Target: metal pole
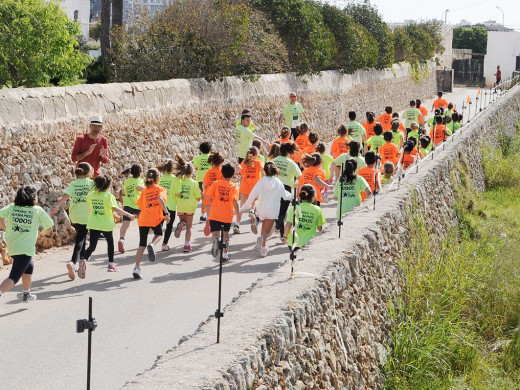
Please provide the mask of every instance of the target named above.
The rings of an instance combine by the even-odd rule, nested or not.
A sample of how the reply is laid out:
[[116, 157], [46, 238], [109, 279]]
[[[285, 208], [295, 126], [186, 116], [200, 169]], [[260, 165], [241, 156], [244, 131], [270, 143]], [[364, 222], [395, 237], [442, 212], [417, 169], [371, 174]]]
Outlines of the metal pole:
[[468, 119], [467, 123], [471, 122], [470, 121], [471, 111], [471, 103], [472, 105], [471, 99], [468, 103]]
[[343, 224], [342, 219], [342, 206], [343, 192], [343, 188], [344, 176], [343, 178], [344, 172], [344, 162], [343, 162], [341, 167], [340, 184], [340, 193], [339, 208], [339, 212], [340, 216], [338, 221], [339, 233], [338, 238], [341, 238], [341, 228]]
[[376, 196], [378, 192], [378, 182], [377, 177], [380, 163], [380, 159], [376, 153], [376, 160], [374, 176], [374, 190], [373, 194], [374, 198], [374, 202], [373, 207], [374, 205], [374, 211], [376, 208]]
[[[90, 328], [88, 331], [88, 348], [87, 369], [87, 390], [90, 390], [91, 378], [91, 361], [92, 353], [91, 355], [92, 345], [92, 333], [94, 329]], [[89, 322], [93, 322], [94, 320], [92, 314], [92, 306], [93, 302], [92, 297], [89, 297], [89, 311], [88, 318]]]
[[223, 250], [226, 244], [224, 242], [224, 227], [222, 224], [221, 229], [221, 235], [219, 247], [220, 251], [219, 277], [219, 283], [218, 304], [218, 308], [215, 313], [215, 317], [217, 318], [217, 343], [220, 343], [220, 320], [224, 315], [221, 310], [222, 283], [223, 258]]
[[293, 211], [293, 218], [292, 225], [291, 229], [293, 229], [293, 242], [291, 248], [290, 258], [291, 262], [291, 271], [290, 278], [293, 279], [294, 277], [294, 270], [296, 258], [296, 254], [295, 254], [297, 234], [296, 233], [296, 215], [297, 209], [296, 211], [297, 199], [297, 190], [298, 189], [294, 188], [293, 201], [292, 199]]

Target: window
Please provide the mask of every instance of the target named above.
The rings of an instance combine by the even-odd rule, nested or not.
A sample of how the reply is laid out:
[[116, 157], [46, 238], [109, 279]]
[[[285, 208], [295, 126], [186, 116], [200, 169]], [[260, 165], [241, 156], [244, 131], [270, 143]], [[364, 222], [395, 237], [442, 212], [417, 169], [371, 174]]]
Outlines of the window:
[[78, 21], [79, 17], [79, 12], [80, 11], [76, 10], [74, 12], [74, 21]]

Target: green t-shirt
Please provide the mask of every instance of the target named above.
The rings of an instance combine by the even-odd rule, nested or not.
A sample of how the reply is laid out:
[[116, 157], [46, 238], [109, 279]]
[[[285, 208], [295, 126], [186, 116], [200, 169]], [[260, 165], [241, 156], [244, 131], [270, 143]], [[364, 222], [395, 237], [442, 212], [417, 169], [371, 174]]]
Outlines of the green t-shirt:
[[248, 150], [252, 146], [252, 142], [255, 136], [251, 130], [243, 126], [244, 125], [240, 125], [235, 128], [235, 136], [237, 141], [238, 147], [238, 157], [245, 158]]
[[72, 223], [86, 225], [88, 220], [89, 208], [87, 202], [87, 195], [92, 190], [93, 182], [90, 178], [79, 178], [69, 184], [69, 186], [65, 189], [64, 193], [70, 197], [69, 216]]
[[134, 178], [132, 177], [125, 180], [124, 185], [123, 184], [125, 194], [123, 200], [123, 206], [127, 206], [136, 209], [140, 209], [136, 202], [140, 198], [141, 191], [136, 188], [138, 187], [145, 187], [143, 178], [139, 177], [140, 178]]
[[322, 155], [321, 153], [322, 161], [322, 169], [325, 171], [326, 175], [325, 180], [329, 180], [331, 175], [330, 174], [330, 169], [331, 165], [334, 161], [333, 157], [325, 153], [323, 153]]
[[388, 177], [388, 178], [384, 176], [383, 175], [381, 179], [382, 185], [385, 185], [389, 183], [393, 178], [393, 176]]
[[6, 230], [5, 239], [7, 246], [8, 253], [12, 256], [19, 255], [26, 255], [32, 257], [37, 253], [35, 247], [39, 232], [40, 225], [45, 229], [52, 227], [54, 224], [52, 219], [40, 206], [24, 207], [15, 206], [14, 204], [10, 204], [0, 210], [0, 218], [6, 218]]
[[454, 122], [454, 125], [453, 132], [456, 132], [459, 128], [460, 130], [461, 124], [460, 122], [459, 122]]
[[263, 155], [259, 154], [258, 156], [258, 160], [262, 162], [262, 164], [265, 164], [266, 160], [266, 157]]
[[408, 135], [408, 137], [406, 138], [411, 139], [409, 138], [414, 137], [416, 140], [418, 144], [420, 137], [420, 135], [418, 131], [411, 131]]
[[401, 145], [401, 142], [404, 142], [404, 135], [399, 131], [396, 132], [392, 131], [393, 136], [392, 143], [399, 147], [400, 149]]
[[285, 116], [285, 125], [291, 128], [295, 128], [300, 125], [301, 119], [301, 114], [304, 113], [304, 108], [300, 103], [296, 102], [294, 105], [289, 103], [284, 106], [281, 113]]
[[197, 207], [198, 199], [201, 198], [201, 194], [198, 182], [190, 178], [186, 178], [184, 179], [180, 179], [179, 183], [180, 185], [180, 195], [177, 199], [177, 211], [185, 213], [194, 213]]
[[369, 150], [377, 153], [378, 149], [383, 145], [386, 143], [383, 136], [381, 135], [374, 135], [368, 139], [366, 143], [369, 147]]
[[87, 197], [87, 201], [90, 211], [88, 218], [87, 225], [88, 230], [95, 230], [107, 232], [111, 231], [115, 228], [115, 223], [113, 215], [113, 208], [118, 206], [116, 199], [111, 193], [104, 191], [91, 191]]
[[167, 192], [166, 205], [169, 211], [175, 211], [177, 207], [177, 194], [181, 192], [181, 186], [179, 178], [171, 174], [164, 174], [160, 179], [158, 183], [160, 187], [166, 188]]
[[405, 121], [405, 126], [406, 128], [410, 128], [411, 123], [414, 122], [418, 123], [418, 118], [423, 115], [422, 114], [420, 110], [414, 107], [410, 107], [403, 112], [402, 117]]
[[348, 134], [351, 138], [353, 140], [359, 141], [361, 145], [362, 142], [362, 136], [365, 135], [366, 137], [366, 129], [359, 122], [353, 121], [349, 121], [347, 124]]
[[362, 176], [358, 176], [355, 180], [349, 183], [343, 183], [343, 188], [341, 188], [341, 184], [339, 180], [337, 182], [335, 186], [334, 193], [334, 197], [338, 199], [337, 203], [336, 218], [339, 219], [340, 217], [340, 192], [342, 192], [341, 211], [341, 215], [351, 210], [355, 207], [361, 204], [362, 200], [360, 192], [364, 191], [370, 188], [369, 184], [366, 181]]
[[[326, 221], [324, 214], [320, 207], [307, 202], [303, 202], [296, 208], [296, 232], [297, 238], [296, 247], [300, 248], [307, 243], [311, 239], [316, 236], [316, 228], [324, 225]], [[286, 222], [293, 223], [293, 218], [294, 206], [290, 206], [287, 211]], [[288, 245], [292, 247], [293, 241], [293, 235], [291, 231], [287, 238]]]
[[295, 180], [301, 176], [301, 171], [298, 165], [291, 159], [285, 156], [278, 156], [272, 161], [277, 167], [279, 169], [280, 173], [278, 177], [282, 182], [283, 184], [288, 186], [294, 189], [294, 184]]
[[[253, 132], [255, 131], [255, 126], [253, 121], [251, 118], [248, 128]], [[239, 127], [237, 126], [241, 125], [241, 123], [242, 121], [240, 117], [236, 122], [235, 125], [235, 127]]]
[[342, 165], [342, 164], [346, 162], [347, 160], [352, 158], [353, 159], [357, 161], [357, 165], [356, 174], [361, 168], [366, 167], [366, 164], [364, 158], [359, 156], [353, 157], [348, 153], [343, 153], [334, 160], [334, 164], [340, 167], [340, 170]]
[[419, 150], [419, 154], [420, 152], [424, 158], [429, 152], [429, 150], [424, 148], [420, 148]]
[[195, 167], [197, 168], [196, 179], [197, 182], [202, 182], [205, 174], [212, 166], [208, 161], [210, 155], [209, 153], [207, 154], [202, 154], [198, 155], [194, 158], [192, 162]]

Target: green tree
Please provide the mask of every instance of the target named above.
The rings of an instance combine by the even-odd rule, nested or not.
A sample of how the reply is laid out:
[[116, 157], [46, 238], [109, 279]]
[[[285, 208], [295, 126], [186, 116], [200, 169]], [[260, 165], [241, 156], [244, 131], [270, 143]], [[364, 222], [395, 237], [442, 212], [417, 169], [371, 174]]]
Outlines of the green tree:
[[453, 40], [452, 47], [458, 49], [471, 49], [475, 53], [486, 54], [487, 50], [487, 29], [482, 26], [473, 26], [471, 27], [460, 27], [454, 28], [453, 35]]
[[79, 45], [76, 35], [80, 34], [79, 24], [69, 20], [56, 1], [38, 0], [1, 0], [0, 5], [0, 87], [5, 86], [17, 87], [22, 86], [31, 87], [48, 85], [51, 79], [58, 79], [62, 83], [70, 83], [82, 74], [89, 61], [89, 57], [78, 49]]
[[353, 17], [356, 22], [364, 26], [374, 37], [377, 41], [379, 46], [378, 55], [378, 61], [375, 68], [382, 69], [387, 67], [391, 67], [394, 61], [394, 42], [393, 35], [388, 25], [383, 20], [378, 11], [366, 0], [360, 3], [352, 3], [347, 6], [346, 12]]

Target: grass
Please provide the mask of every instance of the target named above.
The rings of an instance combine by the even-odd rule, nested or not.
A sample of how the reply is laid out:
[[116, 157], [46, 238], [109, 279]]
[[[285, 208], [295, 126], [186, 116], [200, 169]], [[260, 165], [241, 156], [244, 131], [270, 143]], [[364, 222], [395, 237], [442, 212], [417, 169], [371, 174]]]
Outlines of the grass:
[[480, 195], [472, 188], [468, 173], [468, 163], [460, 161], [457, 180], [453, 180], [459, 225], [438, 248], [432, 248], [430, 230], [419, 215], [412, 215], [411, 220], [414, 234], [400, 263], [404, 279], [403, 294], [389, 305], [392, 327], [390, 338], [391, 354], [383, 369], [386, 389], [520, 389], [520, 245], [520, 204], [518, 195], [520, 188], [520, 137], [502, 138], [499, 147], [486, 151], [484, 161], [487, 190]]

